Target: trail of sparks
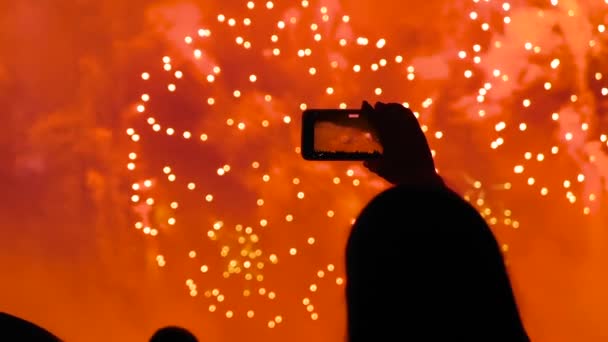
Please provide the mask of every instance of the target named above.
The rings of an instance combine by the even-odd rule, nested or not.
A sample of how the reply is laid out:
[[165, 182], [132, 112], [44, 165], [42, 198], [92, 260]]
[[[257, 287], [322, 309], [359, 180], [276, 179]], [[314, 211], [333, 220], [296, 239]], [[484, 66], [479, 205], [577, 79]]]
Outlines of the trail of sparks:
[[[245, 2], [237, 15], [217, 14], [216, 20], [184, 38], [174, 56], [162, 56], [158, 70], [141, 72], [145, 90], [135, 108], [144, 124], [138, 123], [126, 131], [135, 144], [127, 166], [139, 180], [132, 185], [132, 201], [140, 218], [134, 228], [151, 237], [180, 234], [176, 227], [207, 240], [201, 250], [187, 248], [184, 254], [195, 263], [200, 273], [184, 281], [191, 296], [205, 295], [209, 312], [222, 312], [228, 319], [240, 313], [249, 318], [257, 317], [255, 306], [238, 311], [226, 303], [228, 296], [259, 296], [272, 303], [280, 294], [266, 278], [266, 271], [281, 262], [290, 263], [303, 253], [315, 253], [315, 246], [322, 236], [299, 231], [286, 240], [291, 244], [272, 243], [271, 235], [293, 230], [290, 225], [343, 227], [348, 230], [360, 206], [355, 197], [375, 192], [379, 187], [357, 165], [312, 165], [299, 159], [298, 112], [309, 107], [359, 107], [361, 98], [397, 100], [416, 111], [439, 162], [455, 146], [466, 146], [461, 132], [445, 130], [433, 121], [434, 107], [440, 99], [436, 92], [407, 94], [401, 89], [414, 89], [448, 66], [414, 58], [391, 44], [391, 37], [366, 37], [353, 34], [352, 18], [331, 1], [325, 6], [302, 0], [299, 7], [283, 7], [273, 2]], [[478, 41], [444, 58], [456, 61], [461, 84], [476, 85], [476, 90], [464, 97], [459, 105], [467, 120], [486, 129], [481, 134], [498, 165], [510, 164], [509, 177], [497, 183], [482, 170], [468, 170], [468, 176], [458, 181], [468, 187], [465, 195], [493, 226], [518, 228], [522, 225], [512, 209], [494, 201], [513, 188], [526, 186], [541, 199], [553, 191], [565, 194], [561, 199], [573, 205], [582, 201], [581, 213], [587, 215], [596, 210], [605, 190], [599, 185], [608, 172], [608, 137], [597, 120], [600, 103], [608, 98], [605, 70], [593, 70], [590, 82], [583, 77], [574, 88], [565, 88], [560, 82], [564, 72], [583, 76], [589, 66], [584, 59], [575, 60], [560, 54], [549, 31], [553, 24], [574, 25], [569, 20], [587, 23], [588, 31], [576, 33], [585, 41], [565, 41], [572, 49], [599, 51], [607, 42], [605, 23], [591, 23], [577, 2], [550, 1], [543, 10], [501, 2], [476, 0], [475, 10], [463, 14]], [[312, 297], [328, 277], [334, 285], [343, 286], [344, 279], [336, 267], [342, 260], [335, 260], [320, 266], [305, 265], [312, 279], [301, 301], [311, 320], [320, 318]], [[219, 285], [201, 289], [197, 280], [204, 276], [216, 279], [237, 279], [242, 288], [241, 294], [227, 293]], [[198, 155], [183, 154], [180, 147], [167, 153], [140, 146], [161, 136], [167, 149], [187, 142]], [[575, 157], [579, 169], [549, 170], [543, 164]], [[209, 219], [193, 227], [194, 217], [180, 210], [183, 202], [192, 212], [195, 201]], [[286, 314], [279, 312], [261, 317], [270, 329], [282, 323]], [[551, 96], [562, 98], [565, 90], [570, 97], [550, 112], [544, 104]], [[532, 128], [544, 127], [548, 134], [542, 143], [527, 135]], [[542, 175], [558, 173], [563, 180], [560, 187], [550, 187]], [[184, 160], [199, 160], [194, 168], [205, 167], [181, 176]], [[222, 189], [226, 182], [238, 183], [247, 196]], [[172, 108], [161, 103], [189, 96], [188, 103]], [[160, 268], [173, 261], [161, 253], [155, 257]], [[522, 84], [540, 83], [521, 94]], [[522, 115], [510, 114], [515, 110], [529, 114], [530, 122]], [[528, 20], [537, 20], [537, 27], [531, 29]], [[511, 145], [516, 152], [500, 153]], [[335, 200], [327, 196], [334, 193], [341, 194]], [[182, 161], [162, 160], [168, 156]], [[180, 216], [187, 215], [182, 226]]]

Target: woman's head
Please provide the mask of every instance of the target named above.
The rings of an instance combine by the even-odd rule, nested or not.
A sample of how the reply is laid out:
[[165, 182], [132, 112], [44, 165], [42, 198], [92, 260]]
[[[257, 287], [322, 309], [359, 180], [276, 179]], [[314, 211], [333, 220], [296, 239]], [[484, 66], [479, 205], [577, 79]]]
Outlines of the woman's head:
[[150, 342], [196, 342], [198, 341], [192, 333], [185, 329], [180, 327], [172, 326], [168, 326], [157, 330], [150, 340]]

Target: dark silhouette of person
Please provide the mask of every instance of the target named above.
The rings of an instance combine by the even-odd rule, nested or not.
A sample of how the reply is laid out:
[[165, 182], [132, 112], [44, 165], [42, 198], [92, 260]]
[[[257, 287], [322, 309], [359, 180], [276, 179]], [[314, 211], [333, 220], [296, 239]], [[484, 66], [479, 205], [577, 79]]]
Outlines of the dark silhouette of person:
[[493, 233], [476, 209], [447, 187], [436, 171], [427, 141], [414, 114], [399, 104], [377, 103], [374, 108], [364, 101], [363, 109], [368, 115], [383, 148], [383, 156], [366, 162], [365, 166], [394, 185], [373, 199], [360, 214], [348, 239], [346, 251], [346, 285], [348, 342], [374, 341], [529, 342], [528, 336], [522, 322], [501, 252]]
[[32, 342], [60, 342], [60, 339], [45, 329], [33, 323], [7, 313], [0, 312], [0, 341], [13, 342], [19, 342], [23, 341]]
[[175, 326], [168, 326], [157, 330], [151, 338], [149, 342], [198, 342], [197, 338], [190, 332], [184, 328], [179, 327]]

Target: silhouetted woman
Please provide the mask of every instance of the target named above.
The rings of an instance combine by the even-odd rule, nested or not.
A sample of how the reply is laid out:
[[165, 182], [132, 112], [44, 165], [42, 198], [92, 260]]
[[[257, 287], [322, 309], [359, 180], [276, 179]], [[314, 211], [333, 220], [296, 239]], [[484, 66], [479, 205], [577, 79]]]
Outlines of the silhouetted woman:
[[384, 150], [383, 158], [365, 164], [368, 168], [396, 185], [373, 199], [359, 216], [349, 238], [346, 251], [347, 285], [346, 284], [348, 335], [349, 342], [377, 341], [528, 342], [529, 338], [522, 323], [500, 249], [494, 236], [484, 220], [474, 208], [446, 186], [436, 173], [428, 145], [413, 114], [398, 104], [377, 104], [375, 110], [365, 103], [363, 108], [376, 117], [371, 122], [378, 131]]

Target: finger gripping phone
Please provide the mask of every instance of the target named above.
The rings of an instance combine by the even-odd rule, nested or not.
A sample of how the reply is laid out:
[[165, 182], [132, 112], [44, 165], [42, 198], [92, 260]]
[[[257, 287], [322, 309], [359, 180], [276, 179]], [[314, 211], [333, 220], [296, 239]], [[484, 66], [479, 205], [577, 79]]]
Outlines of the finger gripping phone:
[[303, 112], [302, 121], [302, 140], [301, 152], [304, 160], [321, 161], [362, 161], [375, 158], [382, 154], [382, 147], [368, 120], [368, 115], [358, 109], [308, 109]]

